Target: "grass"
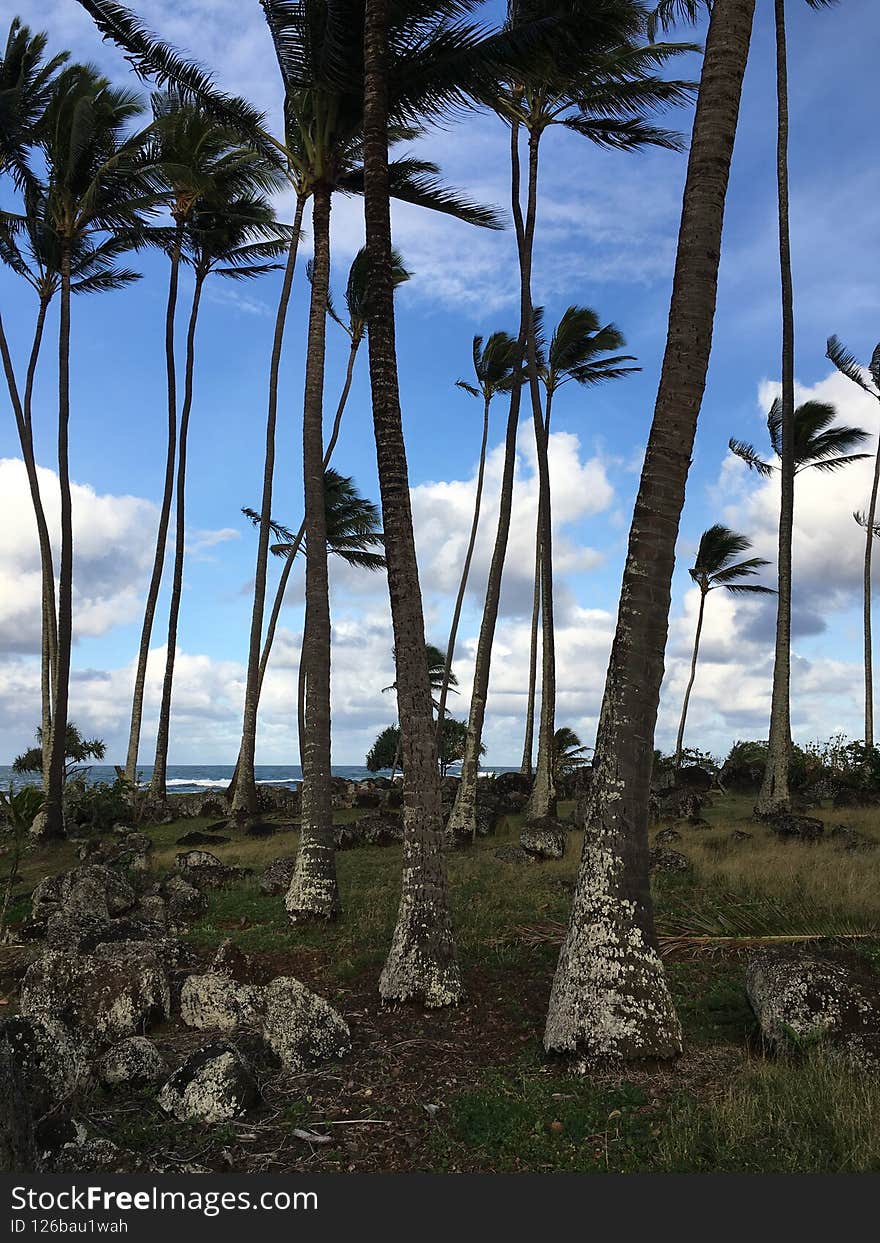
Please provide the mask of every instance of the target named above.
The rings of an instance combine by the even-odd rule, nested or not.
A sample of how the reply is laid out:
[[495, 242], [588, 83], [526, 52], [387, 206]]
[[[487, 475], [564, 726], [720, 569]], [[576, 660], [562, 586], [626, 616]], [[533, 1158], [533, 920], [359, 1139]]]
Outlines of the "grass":
[[[337, 868], [345, 918], [329, 926], [291, 926], [280, 899], [259, 893], [258, 874], [272, 858], [296, 853], [298, 834], [289, 827], [270, 838], [240, 838], [211, 849], [225, 862], [254, 872], [234, 888], [210, 893], [207, 913], [187, 929], [186, 938], [207, 957], [222, 939], [229, 936], [270, 974], [295, 973], [341, 1008], [351, 1022], [356, 1048], [347, 1063], [317, 1075], [307, 1088], [270, 1086], [263, 1119], [209, 1132], [168, 1125], [151, 1096], [102, 1098], [101, 1131], [141, 1154], [154, 1151], [158, 1132], [180, 1159], [198, 1149], [209, 1168], [296, 1168], [305, 1155], [289, 1133], [337, 1117], [386, 1119], [394, 1125], [340, 1126], [333, 1143], [308, 1156], [308, 1168], [540, 1171], [851, 1171], [880, 1169], [880, 1084], [806, 1049], [800, 1060], [768, 1060], [758, 1047], [743, 980], [747, 950], [726, 946], [711, 953], [675, 946], [665, 965], [685, 1036], [686, 1055], [675, 1066], [634, 1068], [625, 1074], [574, 1078], [543, 1055], [539, 1039], [562, 930], [567, 922], [582, 840], [574, 831], [562, 861], [520, 866], [498, 862], [493, 851], [518, 837], [519, 819], [511, 815], [494, 836], [448, 858], [453, 917], [468, 999], [456, 1012], [383, 1011], [375, 989], [394, 926], [400, 890], [400, 848], [366, 848], [339, 852]], [[823, 927], [876, 932], [880, 926], [880, 852], [841, 854], [831, 839], [812, 846], [781, 842], [753, 820], [747, 799], [723, 798], [707, 809], [708, 829], [676, 823], [681, 840], [672, 845], [691, 861], [689, 874], [655, 874], [652, 884], [660, 929], [737, 928], [763, 935]], [[70, 843], [27, 856], [12, 918], [27, 917], [27, 893], [41, 876], [76, 864]], [[150, 828], [155, 875], [173, 868], [181, 834], [210, 824], [205, 818]], [[827, 824], [846, 823], [880, 842], [873, 811], [820, 812]], [[880, 940], [868, 939], [853, 946], [880, 964]], [[752, 834], [745, 842], [731, 839], [736, 828]]]

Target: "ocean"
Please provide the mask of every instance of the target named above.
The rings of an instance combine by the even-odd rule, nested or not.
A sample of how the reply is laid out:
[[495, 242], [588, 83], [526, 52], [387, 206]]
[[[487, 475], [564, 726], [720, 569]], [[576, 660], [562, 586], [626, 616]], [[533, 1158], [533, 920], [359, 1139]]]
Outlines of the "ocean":
[[[225, 788], [231, 779], [234, 765], [168, 765], [166, 786], [169, 793], [192, 793], [204, 789]], [[255, 770], [257, 782], [292, 787], [302, 780], [301, 767], [297, 765], [256, 765]], [[390, 769], [373, 775], [364, 765], [333, 766], [332, 775], [356, 781], [366, 780], [374, 776], [390, 776]], [[0, 765], [0, 789], [8, 790], [11, 780], [14, 788], [27, 784], [40, 783], [36, 774], [23, 777], [13, 773], [10, 765]], [[91, 766], [87, 779], [92, 782], [112, 782], [117, 778], [113, 765], [96, 764]], [[143, 765], [138, 767], [142, 782], [148, 784], [152, 774], [152, 765]], [[484, 772], [516, 771], [505, 767], [494, 767]], [[458, 765], [450, 767], [450, 774], [457, 774]]]

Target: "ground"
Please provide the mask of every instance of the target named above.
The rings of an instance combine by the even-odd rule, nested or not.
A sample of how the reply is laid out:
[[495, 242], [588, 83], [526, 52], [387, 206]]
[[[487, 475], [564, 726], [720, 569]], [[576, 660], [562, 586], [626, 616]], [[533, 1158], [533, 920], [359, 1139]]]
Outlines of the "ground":
[[[835, 940], [880, 963], [880, 851], [843, 853], [832, 839], [811, 846], [780, 842], [750, 818], [750, 800], [716, 796], [705, 828], [675, 823], [682, 840], [670, 844], [692, 862], [690, 874], [655, 876], [655, 897], [666, 965], [684, 1029], [685, 1055], [672, 1066], [647, 1065], [583, 1078], [543, 1055], [541, 1034], [561, 934], [567, 918], [582, 840], [573, 832], [562, 861], [517, 866], [494, 859], [497, 846], [518, 840], [517, 817], [503, 820], [497, 835], [449, 858], [453, 913], [467, 997], [459, 1008], [441, 1012], [381, 1006], [376, 985], [392, 932], [399, 891], [400, 849], [366, 848], [341, 852], [337, 859], [344, 917], [332, 926], [292, 927], [279, 897], [261, 896], [255, 878], [269, 859], [296, 852], [296, 831], [231, 842], [215, 851], [226, 862], [254, 869], [255, 876], [234, 889], [211, 894], [208, 914], [190, 927], [186, 938], [206, 961], [226, 936], [253, 956], [256, 978], [294, 974], [340, 1009], [352, 1029], [351, 1056], [308, 1075], [284, 1076], [258, 1060], [265, 1103], [240, 1123], [209, 1127], [170, 1123], [151, 1092], [93, 1094], [78, 1112], [92, 1134], [110, 1137], [146, 1162], [166, 1168], [246, 1171], [605, 1171], [738, 1170], [789, 1171], [880, 1170], [880, 1082], [839, 1069], [815, 1047], [790, 1060], [773, 1059], [760, 1045], [743, 986], [748, 946], [699, 940], [720, 935], [787, 938], [805, 933]], [[27, 893], [39, 876], [73, 866], [73, 849], [66, 845], [28, 856], [14, 916], [25, 917]], [[157, 873], [173, 867], [177, 837], [208, 822], [191, 820], [151, 829]], [[205, 1044], [205, 1034], [170, 1025], [152, 1034], [173, 1065], [185, 1051]], [[14, 1010], [23, 954], [11, 946], [0, 950], [0, 997]], [[818, 810], [828, 826], [845, 822], [880, 844], [880, 815], [875, 812]], [[329, 1138], [322, 1142], [294, 1137], [295, 1128]], [[734, 841], [736, 829], [753, 836]]]

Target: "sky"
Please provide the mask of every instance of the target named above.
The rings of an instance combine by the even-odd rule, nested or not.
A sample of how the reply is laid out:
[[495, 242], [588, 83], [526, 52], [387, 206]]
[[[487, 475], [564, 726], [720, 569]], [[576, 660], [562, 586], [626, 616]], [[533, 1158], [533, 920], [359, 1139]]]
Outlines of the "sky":
[[[557, 395], [550, 449], [556, 576], [558, 720], [593, 744], [615, 616], [628, 528], [662, 360], [686, 155], [606, 153], [556, 128], [544, 140], [532, 295], [552, 324], [569, 304], [588, 305], [621, 328], [642, 372], [592, 391], [569, 385]], [[158, 255], [136, 259], [144, 278], [130, 291], [84, 299], [74, 305], [71, 446], [75, 539], [75, 640], [70, 715], [84, 731], [105, 738], [109, 763], [124, 759], [135, 661], [166, 461], [163, 323], [168, 263]], [[279, 279], [271, 275], [252, 285], [209, 286], [201, 319], [189, 456], [187, 551], [169, 754], [171, 764], [232, 763], [238, 749], [256, 540], [240, 508], [259, 505], [269, 351]], [[880, 179], [876, 151], [876, 0], [843, 0], [839, 8], [814, 12], [805, 4], [789, 4], [792, 216], [798, 397], [833, 401], [842, 421], [880, 433], [880, 405], [836, 373], [824, 355], [827, 336], [836, 332], [860, 359], [868, 359], [880, 334], [877, 219]], [[687, 575], [704, 528], [719, 520], [750, 536], [755, 553], [775, 562], [779, 478], [762, 481], [727, 451], [731, 435], [768, 451], [765, 419], [779, 381], [779, 289], [775, 186], [775, 97], [772, 4], [759, 0], [728, 198], [713, 350], [679, 538], [657, 744], [672, 747], [689, 665], [699, 595]], [[472, 336], [517, 328], [518, 282], [512, 230], [492, 233], [406, 206], [393, 211], [394, 240], [414, 276], [398, 293], [397, 320], [402, 406], [428, 639], [444, 648], [472, 515], [481, 427], [481, 405], [454, 384], [470, 377]], [[861, 600], [863, 537], [851, 514], [868, 501], [870, 461], [829, 477], [810, 470], [796, 480], [792, 722], [797, 741], [860, 734], [863, 711]], [[39, 564], [36, 533], [9, 402], [2, 394], [0, 417], [0, 762], [28, 746], [39, 717]], [[686, 742], [722, 757], [735, 739], [767, 737], [775, 619], [774, 597], [736, 598], [718, 590], [709, 599]], [[390, 619], [385, 576], [334, 564], [331, 569], [333, 762], [360, 765], [378, 731], [395, 720]], [[519, 764], [525, 710], [537, 485], [530, 417], [525, 410], [519, 437], [514, 513], [485, 726], [486, 765]], [[278, 119], [280, 83], [258, 0], [141, 0], [134, 6], [147, 25], [209, 65], [225, 88], [244, 95]], [[502, 208], [509, 201], [507, 131], [491, 116], [473, 114], [433, 131], [419, 147], [457, 188]], [[257, 763], [297, 763], [296, 675], [302, 627], [302, 568], [292, 577], [261, 704]], [[302, 514], [301, 427], [308, 286], [299, 268], [283, 359], [274, 511], [295, 528]], [[483, 511], [454, 666], [460, 685], [450, 710], [465, 718], [496, 516], [506, 410], [493, 405]], [[120, 52], [102, 42], [76, 0], [2, 0], [3, 25], [15, 14], [118, 82], [137, 86]], [[333, 463], [366, 495], [379, 500], [364, 348]], [[57, 527], [55, 320], [51, 315], [33, 406], [41, 484], [51, 524]], [[3, 269], [0, 302], [18, 371], [23, 372], [36, 312], [30, 289]], [[360, 201], [337, 199], [332, 222], [333, 284], [339, 292], [364, 234]], [[151, 763], [164, 660], [168, 600], [162, 590], [153, 637], [140, 761]], [[348, 339], [330, 323], [326, 399], [328, 422], [342, 384]], [[663, 120], [689, 134], [692, 113], [680, 109]], [[694, 78], [700, 60], [682, 56], [675, 75]]]

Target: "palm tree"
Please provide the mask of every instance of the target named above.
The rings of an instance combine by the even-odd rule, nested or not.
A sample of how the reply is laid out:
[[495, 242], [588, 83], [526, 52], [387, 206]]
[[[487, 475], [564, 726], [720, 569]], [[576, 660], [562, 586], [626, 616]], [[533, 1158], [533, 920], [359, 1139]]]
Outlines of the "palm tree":
[[[876, 525], [878, 490], [880, 483], [880, 444], [875, 456], [872, 485], [868, 507], [864, 516], [856, 514], [856, 518], [866, 531], [863, 585], [865, 697], [865, 718], [864, 741], [866, 748], [873, 748], [873, 711], [872, 630], [871, 602], [872, 592], [872, 551]], [[842, 344], [836, 336], [831, 336], [827, 343], [827, 356], [841, 373], [880, 402], [880, 343], [876, 346], [867, 368], [862, 368], [855, 358]], [[871, 378], [866, 379], [865, 370]]]
[[[555, 674], [549, 474], [538, 373], [537, 347], [532, 318], [531, 269], [536, 224], [540, 141], [547, 129], [558, 124], [605, 148], [632, 152], [650, 146], [680, 149], [680, 137], [647, 123], [645, 115], [658, 107], [675, 105], [690, 96], [690, 84], [664, 79], [654, 72], [687, 46], [662, 44], [643, 46], [639, 41], [645, 29], [645, 9], [629, 0], [617, 0], [595, 12], [573, 5], [564, 9], [570, 36], [568, 49], [553, 58], [539, 58], [529, 74], [507, 75], [503, 85], [492, 93], [491, 105], [511, 131], [511, 197], [520, 273], [519, 359], [525, 363], [535, 433], [539, 483], [539, 513], [543, 555], [541, 594], [544, 606], [542, 677], [548, 705], [552, 702]], [[475, 834], [477, 777], [493, 644], [510, 523], [517, 434], [523, 375], [512, 389], [507, 428], [499, 517], [477, 650], [468, 727], [469, 733], [457, 795], [448, 826], [459, 837]], [[552, 801], [551, 758], [552, 720], [548, 711], [532, 813], [537, 815], [539, 803]], [[507, 25], [513, 31], [537, 15], [551, 16], [554, 6], [531, 2], [524, 6], [511, 0]], [[520, 130], [528, 136], [525, 207], [521, 200]]]
[[[257, 152], [242, 152], [233, 178], [215, 177], [209, 197], [200, 197], [184, 233], [183, 254], [195, 277], [187, 334], [184, 393], [178, 434], [176, 496], [175, 543], [165, 665], [151, 786], [158, 798], [165, 799], [171, 706], [185, 551], [185, 496], [189, 424], [192, 409], [196, 334], [204, 284], [212, 274], [227, 280], [248, 281], [280, 268], [276, 261], [289, 249], [289, 230], [276, 221], [273, 207], [259, 195], [267, 179], [272, 180], [272, 170]], [[244, 169], [250, 164], [253, 170], [253, 193], [242, 196], [228, 193], [230, 180], [237, 191], [246, 179]]]
[[553, 753], [553, 766], [554, 780], [557, 784], [566, 777], [572, 775], [587, 762], [584, 753], [587, 748], [573, 729], [565, 726], [556, 729], [554, 734]]
[[72, 590], [73, 544], [71, 494], [69, 472], [70, 370], [72, 263], [74, 252], [96, 238], [114, 237], [119, 244], [136, 245], [143, 236], [144, 215], [156, 209], [156, 195], [147, 172], [146, 133], [127, 134], [128, 125], [143, 112], [140, 100], [132, 92], [114, 88], [92, 68], [76, 66], [62, 73], [40, 125], [39, 138], [47, 174], [46, 217], [58, 240], [60, 281], [58, 467], [61, 496], [61, 534], [58, 600], [58, 629], [53, 722], [46, 807], [46, 832], [49, 837], [63, 835], [62, 795], [72, 636]]
[[8, 173], [20, 189], [35, 185], [35, 177], [30, 165], [30, 157], [36, 131], [57, 84], [57, 75], [69, 59], [69, 52], [62, 52], [46, 60], [45, 55], [48, 37], [45, 32], [34, 33], [16, 17], [11, 22], [0, 64], [0, 173]]
[[[478, 530], [485, 468], [491, 402], [496, 395], [510, 391], [513, 381], [513, 372], [517, 357], [517, 342], [508, 333], [498, 331], [492, 334], [484, 344], [482, 336], [474, 336], [472, 346], [472, 354], [477, 387], [461, 379], [456, 382], [458, 387], [476, 398], [483, 398], [483, 426], [472, 525], [453, 613], [444, 666], [451, 672], [457, 633]], [[448, 679], [441, 684], [437, 718], [438, 748], [443, 735], [443, 725], [448, 689]]]
[[[795, 463], [793, 445], [795, 406], [794, 351], [794, 307], [790, 233], [788, 153], [789, 135], [788, 78], [785, 11], [785, 0], [774, 0], [776, 56], [777, 128], [777, 187], [782, 329], [781, 378], [781, 497], [778, 542], [778, 559], [780, 588], [778, 598], [773, 680], [767, 761], [756, 805], [756, 814], [769, 815], [789, 809], [788, 773], [791, 744], [790, 709], [791, 601], [785, 590], [791, 581]], [[826, 7], [837, 0], [805, 0], [811, 8]]]
[[[658, 952], [649, 883], [648, 819], [654, 731], [662, 678], [677, 534], [711, 346], [725, 200], [755, 6], [753, 0], [715, 0], [709, 25], [685, 183], [666, 346], [654, 414], [632, 520], [617, 621], [594, 752], [592, 781], [577, 810], [585, 829], [585, 841], [569, 925], [554, 979], [544, 1036], [547, 1051], [578, 1053], [587, 1061], [676, 1056], [681, 1047], [681, 1032]], [[656, 15], [663, 23], [687, 9], [696, 14], [698, 0], [664, 0]]]
[[694, 565], [689, 570], [689, 575], [700, 589], [700, 599], [689, 680], [685, 692], [675, 749], [674, 766], [676, 773], [680, 767], [688, 705], [695, 678], [706, 600], [709, 592], [722, 588], [734, 594], [772, 594], [772, 588], [741, 582], [771, 563], [761, 557], [753, 557], [738, 561], [734, 560], [751, 547], [751, 542], [747, 537], [719, 524], [715, 524], [702, 533]]
[[[611, 354], [608, 358], [600, 356], [625, 347], [624, 337], [614, 324], [602, 325], [595, 311], [589, 308], [572, 305], [564, 312], [553, 334], [549, 348], [545, 351], [542, 338], [543, 316], [541, 307], [534, 310], [538, 370], [545, 392], [543, 436], [549, 443], [551, 412], [554, 395], [562, 386], [573, 381], [582, 386], [591, 386], [640, 370], [623, 364], [636, 361], [632, 356]], [[541, 608], [542, 554], [540, 514], [536, 532], [535, 568], [526, 726], [521, 772], [531, 775], [537, 674], [538, 627]], [[538, 767], [542, 778], [535, 783], [527, 814], [534, 819], [553, 813], [553, 782], [546, 779], [546, 757]], [[554, 729], [555, 691], [555, 686], [542, 689], [542, 712], [541, 725], [545, 738], [542, 750], [539, 742], [539, 756], [552, 756], [552, 748], [546, 740]], [[545, 639], [545, 646], [554, 639], [550, 636]]]

